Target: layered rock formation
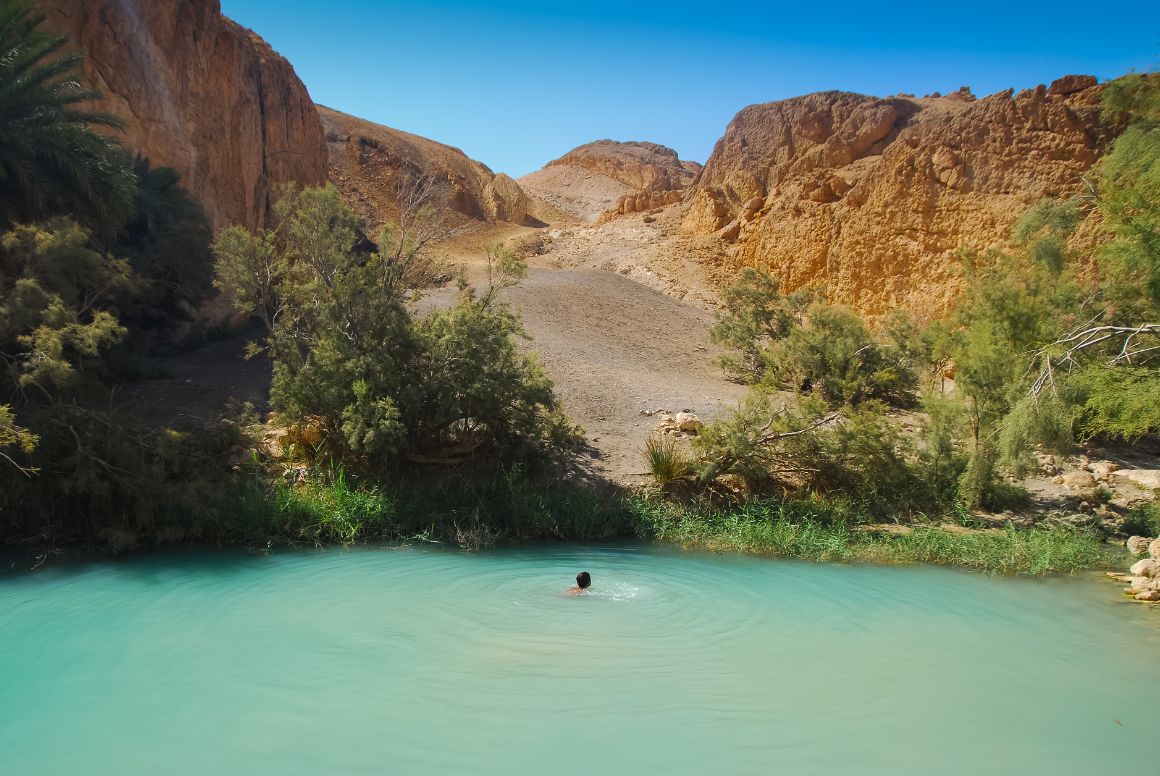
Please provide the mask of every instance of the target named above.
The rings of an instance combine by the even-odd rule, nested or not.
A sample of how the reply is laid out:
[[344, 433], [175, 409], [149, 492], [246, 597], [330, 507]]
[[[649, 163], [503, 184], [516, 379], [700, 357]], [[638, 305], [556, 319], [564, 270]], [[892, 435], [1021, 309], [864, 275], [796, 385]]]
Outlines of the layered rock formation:
[[518, 183], [507, 175], [493, 173], [487, 166], [471, 159], [460, 150], [422, 137], [372, 123], [318, 105], [329, 152], [329, 177], [365, 221], [372, 233], [398, 217], [402, 201], [406, 199], [408, 188], [418, 183], [430, 183], [430, 201], [454, 219], [519, 224], [535, 223], [528, 213], [529, 199]]
[[607, 220], [617, 215], [651, 209], [682, 200], [680, 194], [695, 178], [701, 166], [694, 162], [682, 162], [674, 150], [654, 143], [601, 140], [577, 148], [550, 163], [543, 169], [520, 179], [520, 183], [529, 193], [584, 221]]
[[326, 179], [326, 148], [318, 116], [307, 92], [289, 64], [256, 35], [222, 16], [218, 0], [38, 0], [50, 29], [67, 36], [84, 54], [87, 77], [105, 96], [96, 108], [122, 116], [128, 126], [123, 138], [130, 149], [148, 157], [155, 166], [171, 166], [181, 174], [183, 184], [203, 206], [216, 227], [238, 223], [252, 228], [265, 221], [272, 193], [284, 182], [320, 185]]
[[610, 140], [600, 140], [576, 148], [557, 160], [550, 162], [548, 166], [571, 166], [586, 169], [620, 182], [637, 191], [666, 191], [683, 189], [692, 181], [699, 169], [695, 163], [682, 163], [674, 149], [650, 142], [621, 142]]
[[983, 247], [1005, 240], [1017, 216], [1042, 197], [1065, 197], [1081, 192], [1084, 177], [1106, 145], [1109, 135], [1099, 122], [1099, 89], [1093, 77], [1071, 76], [1044, 87], [1015, 94], [1010, 90], [977, 100], [965, 89], [945, 97], [881, 99], [848, 93], [827, 92], [746, 108], [734, 118], [689, 194], [683, 228], [694, 233], [715, 233], [734, 246], [736, 265], [764, 267], [781, 277], [787, 289], [823, 283], [832, 297], [871, 315], [901, 306], [927, 319], [945, 310], [961, 286], [954, 254], [965, 243]]

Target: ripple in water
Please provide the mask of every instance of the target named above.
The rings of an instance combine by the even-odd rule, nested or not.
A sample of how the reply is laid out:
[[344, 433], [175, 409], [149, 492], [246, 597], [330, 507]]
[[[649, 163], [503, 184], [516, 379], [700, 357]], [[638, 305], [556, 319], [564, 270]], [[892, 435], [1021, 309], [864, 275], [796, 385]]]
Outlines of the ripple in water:
[[[204, 554], [101, 564], [0, 580], [0, 773], [73, 774], [338, 773], [805, 773], [916, 774], [1149, 772], [1154, 754], [1142, 742], [1154, 728], [1153, 700], [1160, 695], [1160, 619], [1143, 608], [1118, 604], [1116, 587], [1087, 579], [1036, 581], [994, 579], [939, 569], [842, 567], [678, 554], [638, 547], [568, 546], [467, 554], [413, 550], [326, 551], [257, 558]], [[582, 597], [564, 594], [578, 570], [591, 571], [594, 587]]]

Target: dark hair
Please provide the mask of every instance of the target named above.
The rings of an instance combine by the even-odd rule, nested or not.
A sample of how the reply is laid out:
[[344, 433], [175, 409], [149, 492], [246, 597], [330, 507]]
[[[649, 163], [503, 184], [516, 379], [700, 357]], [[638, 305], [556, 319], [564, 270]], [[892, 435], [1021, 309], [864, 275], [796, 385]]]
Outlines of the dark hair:
[[586, 571], [581, 571], [576, 577], [577, 586], [582, 589], [588, 588], [591, 584], [591, 575]]

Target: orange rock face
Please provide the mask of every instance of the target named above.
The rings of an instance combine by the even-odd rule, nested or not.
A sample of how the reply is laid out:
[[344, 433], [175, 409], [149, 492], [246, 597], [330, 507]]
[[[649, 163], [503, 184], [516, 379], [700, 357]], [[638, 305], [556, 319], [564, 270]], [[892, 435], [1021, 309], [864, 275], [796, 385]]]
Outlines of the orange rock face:
[[734, 118], [687, 197], [689, 204], [682, 226], [692, 233], [715, 233], [733, 245], [737, 266], [760, 266], [779, 276], [788, 290], [820, 283], [836, 299], [872, 315], [899, 306], [927, 319], [945, 311], [961, 287], [955, 251], [967, 244], [984, 247], [1003, 241], [1021, 212], [1042, 197], [1065, 197], [1081, 192], [1083, 179], [1110, 139], [1099, 120], [1099, 88], [1091, 77], [1074, 76], [1016, 95], [1009, 91], [976, 100], [966, 89], [944, 98], [876, 98], [832, 91], [746, 108]]
[[251, 228], [265, 222], [272, 194], [285, 182], [319, 185], [326, 181], [327, 157], [321, 125], [309, 94], [289, 64], [256, 35], [222, 16], [218, 0], [37, 0], [51, 29], [67, 36], [84, 54], [86, 71], [93, 85], [105, 95], [98, 108], [119, 115], [129, 126], [123, 138], [130, 149], [148, 157], [155, 166], [169, 166], [180, 172], [183, 184], [203, 206], [216, 227], [239, 223]]
[[372, 234], [399, 216], [401, 187], [414, 180], [427, 179], [431, 181], [431, 204], [447, 211], [453, 219], [522, 224], [529, 222], [527, 197], [518, 183], [507, 175], [493, 173], [486, 165], [471, 159], [459, 149], [422, 137], [359, 119], [318, 105], [329, 150], [330, 178], [367, 224]]
[[609, 140], [601, 140], [578, 147], [559, 159], [550, 162], [548, 166], [570, 165], [595, 172], [622, 183], [636, 191], [666, 191], [684, 189], [694, 178], [698, 169], [691, 163], [682, 163], [675, 151], [659, 144], [644, 142], [620, 142]]

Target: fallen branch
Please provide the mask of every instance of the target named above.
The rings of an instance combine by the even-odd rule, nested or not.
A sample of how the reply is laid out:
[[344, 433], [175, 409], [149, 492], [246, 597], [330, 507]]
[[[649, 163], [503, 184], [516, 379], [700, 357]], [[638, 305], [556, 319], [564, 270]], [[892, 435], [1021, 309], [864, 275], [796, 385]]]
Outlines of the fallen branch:
[[[1150, 323], [1136, 326], [1092, 326], [1074, 331], [1039, 350], [1044, 360], [1040, 373], [1031, 390], [1032, 397], [1038, 398], [1044, 389], [1055, 384], [1055, 371], [1060, 367], [1074, 365], [1078, 355], [1096, 346], [1118, 338], [1124, 339], [1118, 353], [1108, 360], [1108, 366], [1133, 363], [1145, 354], [1160, 350], [1160, 345], [1152, 344], [1150, 340], [1142, 345], [1137, 342], [1138, 338], [1160, 337], [1160, 324]], [[1060, 348], [1066, 348], [1061, 355], [1053, 356], [1053, 352]]]

